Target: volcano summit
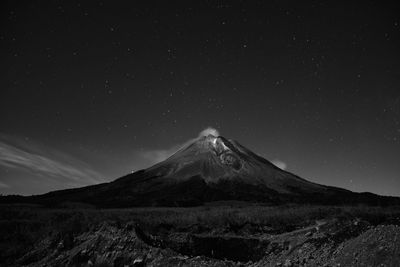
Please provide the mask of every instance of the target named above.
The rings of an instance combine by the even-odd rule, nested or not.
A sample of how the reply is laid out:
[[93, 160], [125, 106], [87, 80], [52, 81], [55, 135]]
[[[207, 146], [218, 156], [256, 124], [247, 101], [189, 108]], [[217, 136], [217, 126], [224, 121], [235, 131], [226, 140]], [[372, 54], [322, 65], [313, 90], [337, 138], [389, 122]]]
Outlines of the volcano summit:
[[312, 192], [323, 188], [278, 168], [268, 161], [260, 157], [233, 140], [228, 140], [221, 136], [208, 135], [200, 138], [188, 146], [183, 148], [166, 160], [147, 169], [145, 173], [152, 176], [184, 182], [197, 177], [203, 180], [204, 183], [212, 187], [218, 187], [218, 184], [240, 184], [252, 186], [256, 186], [260, 188], [265, 187], [280, 193], [293, 193], [293, 188], [301, 188], [306, 191]]
[[[344, 189], [317, 184], [306, 180], [279, 168], [267, 160], [259, 156], [237, 142], [223, 137], [209, 134], [205, 136], [201, 136], [182, 148], [167, 159], [147, 169], [138, 171], [115, 180], [116, 181], [81, 188], [56, 191], [41, 195], [26, 197], [16, 200], [54, 206], [67, 202], [87, 203], [100, 207], [162, 206], [194, 206], [216, 201], [231, 201], [231, 200], [263, 203], [271, 205], [289, 203], [330, 204], [349, 204], [360, 203], [376, 205], [385, 205], [399, 203], [398, 198], [380, 196], [369, 193], [355, 193]], [[15, 202], [15, 198], [7, 198], [2, 201]]]

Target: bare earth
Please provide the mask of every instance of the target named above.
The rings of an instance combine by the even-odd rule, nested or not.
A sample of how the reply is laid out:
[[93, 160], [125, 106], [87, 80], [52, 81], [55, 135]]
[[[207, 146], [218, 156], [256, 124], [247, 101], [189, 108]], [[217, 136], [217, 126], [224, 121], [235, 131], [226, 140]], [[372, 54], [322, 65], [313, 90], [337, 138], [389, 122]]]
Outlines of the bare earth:
[[[375, 223], [376, 218], [369, 221], [355, 216], [329, 216], [325, 219], [312, 220], [308, 225], [285, 231], [267, 223], [251, 224], [255, 219], [249, 215], [250, 220], [239, 223], [237, 218], [233, 217], [230, 221], [216, 222], [214, 228], [198, 218], [189, 220], [186, 216], [176, 217], [173, 224], [165, 218], [152, 217], [152, 223], [146, 223], [142, 220], [131, 220], [127, 222], [111, 214], [114, 219], [108, 219], [87, 229], [77, 222], [68, 228], [50, 231], [34, 242], [32, 247], [12, 261], [3, 258], [4, 266], [153, 266], [400, 266], [400, 229], [397, 217]], [[198, 211], [199, 216], [204, 213], [212, 219], [213, 209]], [[56, 216], [68, 218], [70, 212], [64, 210], [60, 215], [57, 210]], [[33, 220], [33, 215], [27, 211], [20, 216], [28, 217]], [[141, 216], [147, 216], [148, 212], [144, 209], [139, 212]], [[234, 209], [236, 215], [242, 209]], [[188, 214], [184, 210], [177, 213]], [[89, 212], [88, 218], [95, 216]], [[291, 217], [282, 222], [290, 222]], [[118, 215], [125, 218], [127, 214]]]

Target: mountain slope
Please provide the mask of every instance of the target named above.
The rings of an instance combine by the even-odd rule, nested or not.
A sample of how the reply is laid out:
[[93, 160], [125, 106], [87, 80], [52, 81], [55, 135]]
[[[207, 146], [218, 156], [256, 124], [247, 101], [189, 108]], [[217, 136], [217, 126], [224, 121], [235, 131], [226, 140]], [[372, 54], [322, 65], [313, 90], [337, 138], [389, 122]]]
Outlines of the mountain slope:
[[[295, 203], [326, 204], [348, 204], [361, 203], [379, 205], [400, 204], [399, 198], [382, 197], [369, 193], [356, 193], [343, 189], [326, 186], [310, 182], [295, 175], [280, 169], [265, 159], [257, 155], [235, 141], [226, 139], [221, 136], [208, 135], [198, 138], [192, 143], [181, 149], [167, 159], [147, 169], [127, 175], [112, 182], [80, 188], [57, 191], [18, 200], [48, 205], [59, 205], [66, 202], [76, 202], [92, 204], [101, 207], [158, 206], [191, 206], [200, 205], [206, 202], [226, 200], [234, 200], [265, 203], [270, 204]], [[1, 202], [8, 202], [4, 197]], [[9, 202], [17, 201], [9, 198]]]

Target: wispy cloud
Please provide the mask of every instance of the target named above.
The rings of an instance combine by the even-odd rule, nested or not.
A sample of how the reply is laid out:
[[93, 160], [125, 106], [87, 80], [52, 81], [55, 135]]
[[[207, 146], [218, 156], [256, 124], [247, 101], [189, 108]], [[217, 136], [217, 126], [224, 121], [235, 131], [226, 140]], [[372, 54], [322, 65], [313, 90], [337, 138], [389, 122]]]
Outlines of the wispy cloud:
[[149, 165], [153, 165], [154, 164], [162, 161], [166, 159], [172, 155], [182, 147], [184, 146], [184, 144], [182, 145], [177, 145], [172, 147], [168, 149], [160, 149], [146, 150], [140, 153], [140, 156], [147, 161]]
[[272, 163], [277, 167], [283, 170], [286, 170], [287, 168], [287, 164], [284, 162], [278, 159], [275, 159], [270, 162]]
[[0, 182], [0, 188], [9, 188], [10, 186], [2, 182]]
[[10, 137], [0, 133], [0, 165], [10, 168], [27, 171], [39, 175], [56, 178], [62, 178], [67, 179], [76, 184], [92, 184], [102, 182], [103, 180], [101, 175], [86, 164], [64, 153], [53, 150], [36, 142], [31, 141], [27, 142], [14, 137]]

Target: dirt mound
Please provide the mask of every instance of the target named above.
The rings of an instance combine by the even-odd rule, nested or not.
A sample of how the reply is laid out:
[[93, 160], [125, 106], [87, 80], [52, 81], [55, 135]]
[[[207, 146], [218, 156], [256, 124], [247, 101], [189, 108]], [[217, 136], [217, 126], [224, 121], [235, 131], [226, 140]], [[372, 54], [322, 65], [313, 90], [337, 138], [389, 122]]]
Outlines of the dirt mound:
[[400, 226], [389, 225], [385, 226], [381, 225], [367, 231], [359, 236], [340, 245], [335, 254], [333, 262], [342, 266], [400, 266]]
[[20, 266], [103, 266], [174, 266], [178, 265], [189, 266], [237, 266], [236, 263], [229, 261], [217, 261], [204, 256], [190, 257], [180, 254], [168, 248], [162, 248], [155, 246], [148, 245], [149, 239], [143, 240], [144, 236], [137, 236], [138, 229], [130, 223], [121, 229], [111, 224], [105, 223], [100, 229], [93, 231], [87, 232], [75, 237], [62, 237], [56, 236], [51, 238], [47, 238], [38, 244], [36, 248], [21, 258], [15, 265]]
[[[396, 266], [400, 266], [400, 228], [396, 220], [389, 220], [375, 227], [376, 220], [350, 216], [325, 217], [320, 220], [310, 220], [309, 225], [302, 223], [282, 228], [277, 232], [258, 221], [257, 225], [236, 221], [224, 221], [225, 223], [214, 224], [160, 223], [156, 223], [155, 216], [151, 217], [152, 224], [137, 220], [102, 220], [97, 224], [92, 221], [86, 226], [77, 227], [73, 226], [55, 228], [43, 236], [37, 235], [37, 243], [16, 257], [5, 265], [24, 266], [339, 266]], [[65, 212], [55, 216], [65, 221]], [[78, 215], [72, 222], [84, 219]], [[124, 218], [129, 214], [123, 212]]]

